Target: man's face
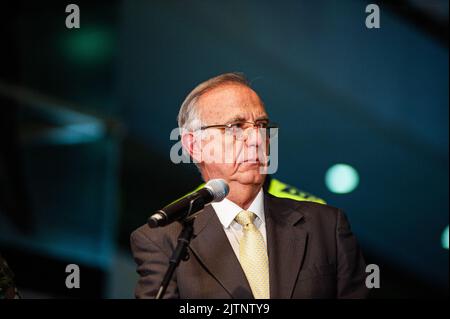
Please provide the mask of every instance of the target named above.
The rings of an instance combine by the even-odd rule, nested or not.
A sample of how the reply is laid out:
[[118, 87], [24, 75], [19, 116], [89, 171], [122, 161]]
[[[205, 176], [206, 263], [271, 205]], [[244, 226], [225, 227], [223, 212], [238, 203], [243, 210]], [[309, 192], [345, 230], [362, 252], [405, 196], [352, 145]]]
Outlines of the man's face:
[[[241, 131], [239, 139], [228, 130], [212, 128], [202, 131], [199, 145], [202, 156], [201, 166], [203, 175], [207, 180], [215, 178], [222, 178], [229, 182], [233, 181], [242, 184], [263, 184], [265, 175], [264, 171], [267, 159], [266, 153], [267, 143], [262, 132], [248, 124], [247, 129]], [[197, 105], [203, 126], [235, 123], [241, 121], [257, 122], [269, 118], [257, 94], [247, 86], [232, 84], [225, 84], [206, 93], [199, 98]]]

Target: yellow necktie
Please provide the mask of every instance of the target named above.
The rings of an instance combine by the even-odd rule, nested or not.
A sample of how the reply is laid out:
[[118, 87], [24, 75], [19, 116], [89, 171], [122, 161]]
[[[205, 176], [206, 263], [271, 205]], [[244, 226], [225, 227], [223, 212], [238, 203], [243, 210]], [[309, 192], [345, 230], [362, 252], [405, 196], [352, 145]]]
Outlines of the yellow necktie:
[[256, 217], [256, 215], [252, 212], [243, 210], [235, 218], [236, 222], [243, 226], [243, 236], [239, 244], [240, 263], [248, 280], [255, 299], [270, 299], [269, 276], [269, 265], [267, 252], [263, 236], [253, 223]]

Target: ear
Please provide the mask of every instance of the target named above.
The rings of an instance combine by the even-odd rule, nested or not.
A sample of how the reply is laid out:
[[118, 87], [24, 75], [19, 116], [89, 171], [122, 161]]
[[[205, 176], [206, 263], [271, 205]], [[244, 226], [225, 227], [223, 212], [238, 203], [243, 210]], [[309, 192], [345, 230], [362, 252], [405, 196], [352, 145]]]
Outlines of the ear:
[[183, 148], [187, 151], [193, 160], [198, 163], [201, 163], [202, 156], [201, 155], [201, 140], [199, 135], [192, 132], [186, 132], [182, 134], [181, 140]]

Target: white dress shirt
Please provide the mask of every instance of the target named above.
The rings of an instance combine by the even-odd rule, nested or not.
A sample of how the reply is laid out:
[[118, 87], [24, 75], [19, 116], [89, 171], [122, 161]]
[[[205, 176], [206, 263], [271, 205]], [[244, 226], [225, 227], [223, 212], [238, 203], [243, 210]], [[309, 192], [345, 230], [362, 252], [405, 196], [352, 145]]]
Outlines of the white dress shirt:
[[[226, 198], [220, 202], [215, 202], [211, 203], [222, 225], [234, 252], [239, 260], [239, 242], [243, 235], [243, 227], [233, 219], [244, 209]], [[247, 210], [253, 212], [256, 216], [254, 223], [256, 227], [261, 233], [267, 248], [266, 231], [264, 209], [264, 199], [263, 190], [261, 189]]]

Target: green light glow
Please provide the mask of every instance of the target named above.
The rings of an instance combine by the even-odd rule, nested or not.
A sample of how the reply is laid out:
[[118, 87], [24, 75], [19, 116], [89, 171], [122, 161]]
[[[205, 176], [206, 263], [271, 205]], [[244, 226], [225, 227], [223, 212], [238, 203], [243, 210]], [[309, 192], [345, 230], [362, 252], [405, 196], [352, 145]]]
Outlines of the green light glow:
[[87, 27], [81, 28], [76, 30], [72, 29], [66, 32], [64, 35], [62, 46], [65, 56], [73, 62], [84, 64], [97, 64], [108, 60], [112, 54], [114, 43], [113, 35], [107, 30], [101, 28]]
[[441, 237], [442, 246], [443, 248], [448, 250], [449, 248], [449, 226], [447, 226], [444, 230]]
[[352, 192], [359, 184], [359, 177], [358, 173], [352, 166], [345, 164], [340, 164], [334, 165], [327, 170], [325, 177], [325, 183], [329, 190], [334, 193], [343, 194]]

